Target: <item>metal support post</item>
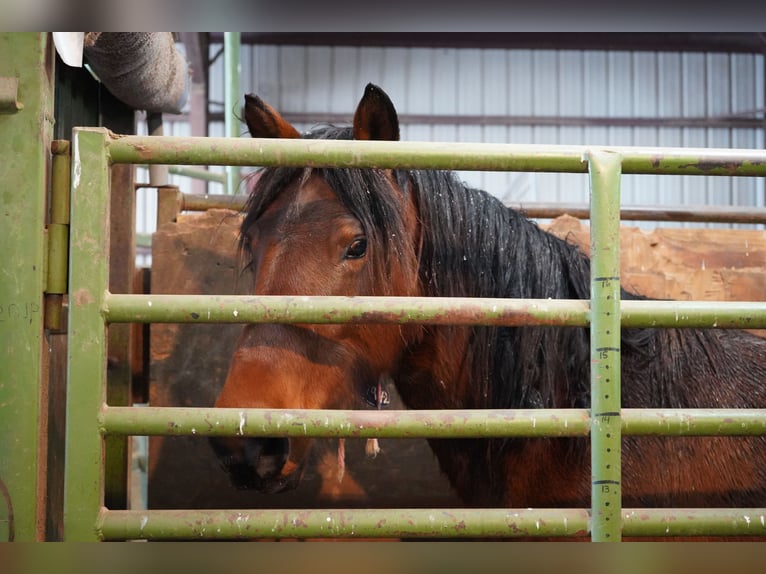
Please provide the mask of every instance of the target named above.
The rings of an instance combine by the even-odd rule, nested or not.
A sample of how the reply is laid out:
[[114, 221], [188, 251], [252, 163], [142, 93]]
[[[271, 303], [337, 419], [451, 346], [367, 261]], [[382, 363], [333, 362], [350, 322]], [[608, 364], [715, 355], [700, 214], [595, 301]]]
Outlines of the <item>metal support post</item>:
[[[224, 36], [225, 80], [225, 127], [226, 137], [239, 138], [239, 121], [237, 117], [236, 110], [240, 109], [239, 103], [241, 99], [240, 90], [240, 73], [241, 69], [240, 56], [241, 41], [239, 32], [226, 32]], [[237, 192], [240, 181], [238, 166], [226, 166], [227, 179], [226, 186], [226, 193], [233, 195]]]
[[74, 129], [72, 145], [72, 188], [71, 201], [69, 327], [67, 403], [66, 454], [64, 514], [64, 540], [69, 541], [97, 540], [96, 522], [104, 501], [104, 443], [98, 419], [106, 399], [107, 358], [106, 353], [106, 327], [102, 311], [108, 285], [109, 239], [110, 170], [107, 156], [106, 131], [102, 129]]
[[4, 246], [0, 282], [0, 541], [36, 541], [44, 538], [46, 499], [48, 348], [43, 326], [44, 292], [47, 280], [45, 231], [47, 190], [50, 161], [50, 144], [53, 132], [53, 46], [47, 33], [1, 33], [0, 38], [0, 78], [12, 78], [19, 94], [12, 94], [13, 109], [0, 115], [0, 182], [0, 244]]
[[592, 541], [621, 541], [621, 412], [620, 374], [621, 368], [620, 351], [620, 273], [619, 226], [621, 157], [614, 153], [601, 151], [588, 154], [591, 188], [591, 416], [592, 531]]

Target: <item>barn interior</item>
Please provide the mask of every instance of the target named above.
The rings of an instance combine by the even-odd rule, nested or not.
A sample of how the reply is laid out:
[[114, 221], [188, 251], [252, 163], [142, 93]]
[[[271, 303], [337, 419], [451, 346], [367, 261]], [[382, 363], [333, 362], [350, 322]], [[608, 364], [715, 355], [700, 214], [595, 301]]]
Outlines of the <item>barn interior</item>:
[[[104, 127], [116, 134], [248, 138], [241, 111], [244, 93], [258, 93], [298, 128], [347, 123], [367, 82], [383, 86], [398, 108], [403, 140], [425, 141], [751, 149], [763, 150], [766, 134], [766, 37], [761, 33], [185, 33], [93, 33], [54, 40], [52, 34], [0, 33], [0, 51], [13, 57], [0, 59], [0, 113], [9, 118], [31, 108], [53, 120], [30, 141], [29, 164], [10, 162], [0, 173], [26, 197], [23, 216], [13, 207], [14, 226], [0, 229], [5, 245], [26, 245], [15, 257], [41, 259], [49, 229], [58, 224], [50, 190], [51, 153], [79, 127]], [[207, 443], [190, 436], [108, 437], [105, 442], [105, 506], [114, 510], [256, 508], [460, 508], [460, 504], [423, 439], [386, 439], [374, 460], [364, 455], [364, 440], [348, 440], [346, 472], [340, 477], [331, 448], [314, 462], [299, 490], [271, 495], [238, 490], [231, 485]], [[624, 176], [622, 186], [622, 271], [624, 283], [653, 298], [682, 300], [763, 301], [766, 290], [766, 191], [763, 177]], [[251, 169], [217, 166], [113, 165], [111, 171], [109, 290], [127, 294], [246, 294], [249, 285], [237, 251], [237, 233]], [[0, 287], [0, 319], [24, 312], [25, 326], [0, 321], [1, 339], [23, 338], [35, 352], [19, 362], [20, 349], [9, 344], [5, 359], [7, 380], [44, 379], [43, 390], [0, 385], [0, 399], [27, 405], [0, 417], [0, 451], [9, 452], [27, 444], [0, 475], [22, 477], [7, 485], [6, 506], [0, 514], [0, 540], [64, 540], [67, 413], [67, 289], [43, 294], [40, 277], [30, 273], [28, 281]], [[223, 384], [240, 325], [185, 325], [165, 324], [111, 324], [108, 329], [108, 404], [209, 408]], [[556, 234], [589, 249], [589, 181], [585, 174], [460, 172], [466, 182], [486, 190]], [[140, 55], [151, 59], [125, 83], [120, 67], [135, 64]], [[35, 124], [15, 127], [7, 123], [0, 128], [20, 137]], [[0, 142], [3, 152], [25, 155], [5, 136]], [[404, 408], [393, 388], [390, 409]], [[14, 84], [19, 66], [27, 75]], [[28, 85], [40, 92], [31, 99]]]

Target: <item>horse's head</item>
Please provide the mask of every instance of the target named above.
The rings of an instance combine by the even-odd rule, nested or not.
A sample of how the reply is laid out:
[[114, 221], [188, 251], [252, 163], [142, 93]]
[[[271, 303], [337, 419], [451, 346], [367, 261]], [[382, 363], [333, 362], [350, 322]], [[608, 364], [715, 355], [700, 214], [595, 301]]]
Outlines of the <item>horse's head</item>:
[[[241, 246], [249, 259], [256, 295], [417, 295], [417, 219], [414, 202], [406, 190], [406, 177], [389, 170], [268, 168], [262, 171], [254, 186], [240, 234]], [[408, 342], [416, 338], [420, 328], [391, 325], [339, 324], [314, 325], [256, 324], [245, 326], [233, 357], [225, 385], [215, 405], [219, 407], [288, 408], [352, 408], [362, 405], [364, 394], [383, 374], [393, 369]], [[313, 441], [305, 438], [240, 439], [212, 439], [214, 449], [238, 487], [274, 492], [298, 485]], [[304, 137], [399, 140], [398, 116], [386, 93], [370, 83], [356, 109], [352, 129], [327, 128]], [[301, 138], [297, 130], [260, 98], [248, 94], [245, 109], [246, 121], [252, 137]]]

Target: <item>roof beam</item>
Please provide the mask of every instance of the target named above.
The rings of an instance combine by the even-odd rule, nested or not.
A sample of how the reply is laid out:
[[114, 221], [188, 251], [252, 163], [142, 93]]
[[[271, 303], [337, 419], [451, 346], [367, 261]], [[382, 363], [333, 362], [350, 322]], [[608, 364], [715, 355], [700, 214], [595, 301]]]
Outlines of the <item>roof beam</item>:
[[[300, 32], [278, 33], [257, 33], [242, 33], [242, 44], [282, 44], [305, 45], [428, 47], [531, 49], [617, 50], [644, 51], [693, 51], [759, 53], [766, 53], [766, 33], [751, 32], [745, 33], [664, 33], [657, 32], [635, 33], [583, 33], [579, 32], [557, 33], [484, 32], [480, 33], [439, 32], [401, 33], [384, 32], [374, 33], [322, 33]], [[210, 41], [216, 43], [223, 42], [223, 33], [209, 33]]]

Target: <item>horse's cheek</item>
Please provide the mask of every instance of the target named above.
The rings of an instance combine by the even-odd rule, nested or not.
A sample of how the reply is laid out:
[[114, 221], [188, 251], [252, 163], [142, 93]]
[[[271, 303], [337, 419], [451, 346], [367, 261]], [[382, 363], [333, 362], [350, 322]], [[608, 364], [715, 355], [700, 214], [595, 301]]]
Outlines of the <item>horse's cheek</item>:
[[273, 366], [259, 357], [249, 348], [240, 348], [234, 354], [224, 387], [216, 402], [216, 407], [233, 408], [269, 406], [273, 406], [267, 392], [270, 388], [265, 382], [274, 378], [271, 374]]

